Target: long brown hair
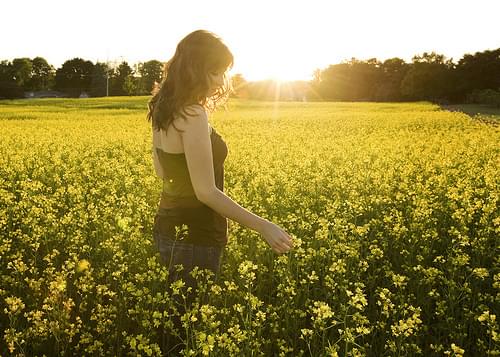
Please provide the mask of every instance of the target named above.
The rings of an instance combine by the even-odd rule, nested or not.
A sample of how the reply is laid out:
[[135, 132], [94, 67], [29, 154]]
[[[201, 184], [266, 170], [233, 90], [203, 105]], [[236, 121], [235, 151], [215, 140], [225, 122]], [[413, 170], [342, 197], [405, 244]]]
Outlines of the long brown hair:
[[[152, 121], [153, 126], [156, 130], [167, 129], [174, 119], [174, 114], [183, 117], [187, 113], [185, 106], [193, 104], [202, 104], [209, 112], [213, 112], [217, 106], [226, 101], [232, 87], [227, 77], [227, 70], [233, 66], [233, 55], [219, 37], [210, 31], [198, 30], [189, 34], [178, 43], [174, 56], [164, 64], [162, 80], [153, 90], [152, 97], [148, 103], [147, 121]], [[208, 98], [207, 93], [210, 88], [210, 80], [208, 75], [212, 72], [224, 72], [224, 85]]]

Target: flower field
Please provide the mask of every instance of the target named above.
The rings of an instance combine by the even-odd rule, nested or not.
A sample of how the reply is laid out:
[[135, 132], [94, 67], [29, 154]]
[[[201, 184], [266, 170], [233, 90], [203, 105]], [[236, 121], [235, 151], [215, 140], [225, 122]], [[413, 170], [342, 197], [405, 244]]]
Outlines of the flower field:
[[[207, 271], [195, 271], [201, 284], [199, 298], [181, 318], [186, 331], [184, 355], [243, 356], [500, 356], [500, 241], [499, 190], [500, 176], [500, 133], [497, 127], [476, 121], [463, 113], [443, 111], [431, 103], [345, 103], [253, 102], [233, 99], [209, 119], [227, 143], [229, 151], [225, 166], [225, 192], [240, 205], [282, 226], [294, 239], [294, 250], [278, 256], [257, 233], [230, 221], [229, 242], [224, 251], [219, 279], [215, 282]], [[151, 128], [145, 118], [147, 98], [53, 99], [0, 101], [0, 356], [161, 355], [159, 327], [172, 328], [171, 316], [179, 312], [166, 288], [167, 269], [161, 265], [153, 243], [152, 226], [163, 184], [153, 170]], [[174, 283], [172, 294], [183, 294], [182, 281]]]

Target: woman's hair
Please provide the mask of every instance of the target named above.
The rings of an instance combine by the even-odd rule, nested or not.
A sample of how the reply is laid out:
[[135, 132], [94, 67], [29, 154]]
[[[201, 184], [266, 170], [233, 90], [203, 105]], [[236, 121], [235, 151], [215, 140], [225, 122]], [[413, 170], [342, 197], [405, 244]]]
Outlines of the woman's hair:
[[[164, 65], [162, 79], [160, 83], [156, 85], [152, 92], [153, 97], [148, 101], [148, 109], [147, 120], [152, 122], [153, 126], [156, 130], [167, 129], [174, 119], [174, 114], [185, 118], [186, 111], [185, 107], [192, 104], [200, 104], [212, 113], [220, 103], [226, 101], [232, 87], [227, 77], [226, 71], [233, 66], [233, 55], [219, 37], [213, 33], [205, 30], [198, 30], [189, 34], [178, 43], [174, 56]], [[212, 96], [206, 97], [211, 84], [209, 74], [213, 72], [224, 72], [224, 84]]]

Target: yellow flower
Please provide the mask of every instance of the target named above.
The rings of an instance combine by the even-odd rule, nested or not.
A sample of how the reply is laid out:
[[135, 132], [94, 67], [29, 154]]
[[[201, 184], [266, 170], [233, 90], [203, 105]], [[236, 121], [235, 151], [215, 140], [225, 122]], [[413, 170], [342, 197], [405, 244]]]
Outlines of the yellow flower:
[[14, 315], [18, 313], [24, 309], [25, 305], [21, 299], [17, 297], [13, 296], [9, 297], [5, 297], [5, 301], [8, 307], [4, 309], [4, 312], [10, 314]]
[[78, 262], [78, 263], [76, 271], [79, 272], [81, 272], [88, 269], [90, 265], [90, 263], [85, 259], [83, 259]]

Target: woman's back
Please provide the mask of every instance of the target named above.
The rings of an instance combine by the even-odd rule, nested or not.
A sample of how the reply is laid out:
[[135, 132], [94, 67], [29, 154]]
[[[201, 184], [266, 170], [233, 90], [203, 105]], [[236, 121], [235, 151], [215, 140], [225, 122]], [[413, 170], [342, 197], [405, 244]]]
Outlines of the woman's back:
[[180, 131], [176, 130], [176, 128], [182, 131], [186, 129], [184, 119], [176, 117], [167, 129], [153, 130], [153, 147], [162, 149], [164, 152], [173, 153], [182, 153], [184, 152], [181, 133]]
[[[163, 180], [163, 188], [159, 205], [159, 210], [155, 224], [156, 228], [175, 239], [184, 239], [188, 242], [204, 245], [224, 246], [227, 242], [227, 219], [197, 199], [191, 181], [185, 155], [182, 151], [182, 144], [180, 133], [173, 128], [157, 131], [153, 129], [153, 151], [156, 171]], [[226, 144], [220, 135], [210, 126], [210, 137], [212, 152], [215, 183], [217, 188], [222, 191], [224, 190], [224, 169], [223, 164], [228, 152]], [[175, 227], [184, 225], [188, 227], [187, 236], [174, 237]], [[183, 130], [181, 125], [175, 127]], [[180, 142], [181, 147], [177, 146]]]

